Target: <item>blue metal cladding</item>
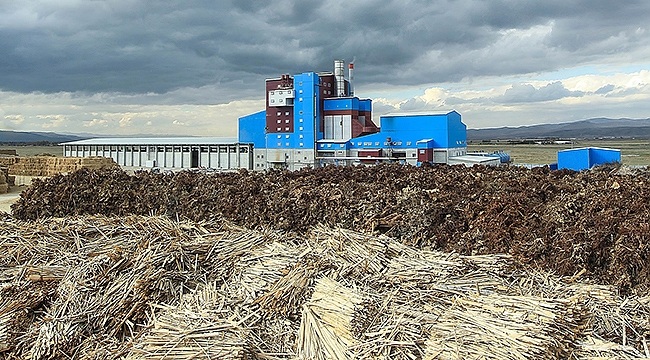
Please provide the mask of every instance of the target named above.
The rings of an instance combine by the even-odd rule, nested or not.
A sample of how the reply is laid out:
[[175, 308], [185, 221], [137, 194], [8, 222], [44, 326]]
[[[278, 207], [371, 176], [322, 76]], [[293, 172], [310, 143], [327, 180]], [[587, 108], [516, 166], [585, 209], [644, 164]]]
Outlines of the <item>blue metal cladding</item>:
[[584, 170], [589, 168], [589, 152], [588, 148], [581, 148], [579, 149], [575, 149], [563, 150], [558, 152], [558, 169], [566, 169], [578, 171]]
[[241, 143], [252, 143], [255, 148], [262, 148], [266, 147], [265, 133], [264, 129], [266, 125], [266, 111], [262, 109], [262, 111], [241, 117], [238, 120], [238, 141]]
[[617, 149], [595, 148], [590, 148], [590, 168], [597, 165], [601, 165], [609, 163], [621, 163], [621, 151]]
[[[351, 139], [353, 148], [379, 148], [390, 147], [395, 149], [416, 147], [416, 142], [425, 139], [433, 139], [432, 143], [428, 145], [435, 149], [462, 147], [466, 146], [466, 126], [462, 123], [460, 114], [455, 111], [443, 114], [419, 115], [390, 115], [382, 116], [380, 120], [380, 132]], [[386, 141], [390, 138], [391, 142]]]
[[447, 142], [445, 147], [451, 148], [464, 147], [467, 145], [466, 136], [467, 132], [466, 125], [462, 123], [461, 116], [458, 112], [454, 111], [446, 114], [447, 118]]
[[361, 111], [365, 111], [370, 112], [372, 109], [372, 100], [368, 99], [359, 99], [359, 110]]
[[324, 100], [324, 111], [345, 110], [360, 110], [360, 105], [359, 107], [360, 102], [358, 98], [330, 98]]
[[314, 149], [314, 144], [316, 140], [323, 137], [317, 126], [317, 120], [318, 116], [321, 112], [320, 105], [319, 77], [316, 73], [308, 72], [294, 76], [294, 87], [295, 91], [294, 108], [294, 133], [292, 147], [298, 149]]
[[590, 169], [591, 167], [608, 163], [621, 162], [621, 155], [620, 150], [614, 149], [596, 148], [586, 147], [584, 148], [571, 149], [563, 150], [558, 152], [558, 169], [566, 169], [578, 171]]
[[416, 148], [421, 149], [433, 149], [435, 144], [435, 141], [432, 139], [423, 139], [416, 142]]

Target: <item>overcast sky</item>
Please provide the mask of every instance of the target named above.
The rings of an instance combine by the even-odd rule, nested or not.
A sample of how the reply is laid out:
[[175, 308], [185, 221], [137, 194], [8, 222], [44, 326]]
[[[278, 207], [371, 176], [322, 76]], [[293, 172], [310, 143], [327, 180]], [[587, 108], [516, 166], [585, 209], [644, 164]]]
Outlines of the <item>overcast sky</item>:
[[394, 112], [458, 110], [469, 128], [477, 128], [571, 121], [594, 117], [650, 118], [650, 2], [646, 0], [484, 0], [419, 1], [415, 0], [298, 0], [189, 0], [183, 1], [131, 0], [0, 0], [0, 129], [125, 135], [129, 134], [235, 136], [238, 117], [264, 108], [264, 79], [286, 73], [293, 74], [308, 71], [332, 71], [333, 59], [355, 60], [356, 95], [373, 99], [374, 116]]

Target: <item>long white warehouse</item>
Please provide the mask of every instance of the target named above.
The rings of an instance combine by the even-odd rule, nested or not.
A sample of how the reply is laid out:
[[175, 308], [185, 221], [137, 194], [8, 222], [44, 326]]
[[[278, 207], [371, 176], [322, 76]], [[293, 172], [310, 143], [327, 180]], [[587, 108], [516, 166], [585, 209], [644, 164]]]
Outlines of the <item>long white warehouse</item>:
[[236, 138], [202, 137], [180, 137], [178, 138], [97, 138], [63, 143], [65, 157], [84, 157], [95, 156], [112, 158], [119, 165], [125, 167], [196, 168], [208, 168], [225, 170], [242, 168], [251, 169], [253, 165], [253, 144], [238, 143]]

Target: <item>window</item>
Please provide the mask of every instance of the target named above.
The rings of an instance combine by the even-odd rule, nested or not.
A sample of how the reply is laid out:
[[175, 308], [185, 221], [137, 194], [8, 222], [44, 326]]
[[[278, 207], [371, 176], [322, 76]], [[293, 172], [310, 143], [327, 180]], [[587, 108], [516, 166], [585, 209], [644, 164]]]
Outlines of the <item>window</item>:
[[[281, 137], [281, 135], [277, 135], [277, 138], [280, 139]], [[279, 128], [278, 130], [280, 130]]]
[[289, 119], [286, 119], [285, 122], [286, 123], [288, 124], [290, 121]]
[[277, 114], [277, 116], [281, 116], [282, 112], [280, 111], [278, 111]]
[[287, 110], [285, 113], [285, 116], [289, 116], [290, 114], [289, 110], [288, 112]]
[[285, 135], [285, 136], [288, 140], [290, 137], [290, 135]]
[[277, 120], [277, 123], [280, 124], [281, 122], [281, 120]]
[[299, 127], [299, 131], [303, 131], [303, 127], [301, 127], [303, 126]]
[[287, 127], [286, 126], [285, 131], [289, 131], [290, 129], [291, 128]]
[[279, 127], [278, 126], [277, 131], [281, 131], [281, 127]]

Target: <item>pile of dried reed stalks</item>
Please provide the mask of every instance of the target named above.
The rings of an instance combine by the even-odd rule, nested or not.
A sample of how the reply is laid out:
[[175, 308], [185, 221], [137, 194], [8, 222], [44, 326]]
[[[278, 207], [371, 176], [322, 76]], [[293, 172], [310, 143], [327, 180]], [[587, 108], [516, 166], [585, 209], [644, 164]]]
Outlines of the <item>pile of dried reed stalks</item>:
[[0, 359], [260, 359], [452, 359], [475, 358], [498, 359], [549, 358], [590, 359], [595, 357], [625, 359], [650, 357], [646, 344], [650, 329], [650, 297], [619, 296], [614, 287], [595, 284], [579, 276], [562, 278], [549, 273], [517, 270], [511, 257], [503, 255], [468, 256], [415, 249], [389, 238], [318, 226], [304, 236], [273, 231], [250, 230], [219, 221], [198, 223], [159, 217], [134, 216], [117, 218], [79, 217], [22, 222], [5, 216], [0, 227]]

